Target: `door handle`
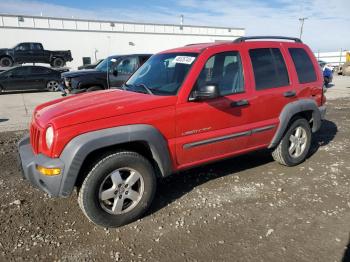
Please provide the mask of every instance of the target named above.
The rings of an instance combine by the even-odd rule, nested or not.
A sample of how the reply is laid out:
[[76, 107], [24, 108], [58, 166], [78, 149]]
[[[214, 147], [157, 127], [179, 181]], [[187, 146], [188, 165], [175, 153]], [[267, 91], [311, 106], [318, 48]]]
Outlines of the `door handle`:
[[245, 100], [240, 100], [231, 102], [231, 107], [237, 107], [249, 105], [249, 101], [244, 99]]
[[284, 97], [295, 97], [296, 96], [296, 92], [294, 91], [288, 91], [284, 93], [283, 92]]

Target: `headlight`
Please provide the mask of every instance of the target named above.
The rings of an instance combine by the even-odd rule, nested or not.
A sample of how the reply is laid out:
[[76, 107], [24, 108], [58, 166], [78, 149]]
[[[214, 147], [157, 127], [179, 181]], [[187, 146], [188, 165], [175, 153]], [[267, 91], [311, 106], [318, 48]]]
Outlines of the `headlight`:
[[45, 134], [46, 144], [47, 148], [50, 149], [52, 145], [54, 137], [54, 130], [52, 126], [49, 126], [46, 130], [46, 136]]

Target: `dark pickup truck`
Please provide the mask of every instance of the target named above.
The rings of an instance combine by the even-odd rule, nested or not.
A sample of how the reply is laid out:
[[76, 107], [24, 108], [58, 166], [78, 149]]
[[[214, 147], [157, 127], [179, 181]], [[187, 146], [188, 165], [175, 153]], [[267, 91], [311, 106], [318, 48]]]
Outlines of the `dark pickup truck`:
[[47, 63], [56, 68], [64, 66], [67, 62], [73, 60], [70, 50], [60, 51], [54, 51], [44, 50], [42, 43], [26, 42], [17, 44], [14, 48], [6, 49], [0, 49], [0, 67], [10, 67], [15, 64], [30, 63]]

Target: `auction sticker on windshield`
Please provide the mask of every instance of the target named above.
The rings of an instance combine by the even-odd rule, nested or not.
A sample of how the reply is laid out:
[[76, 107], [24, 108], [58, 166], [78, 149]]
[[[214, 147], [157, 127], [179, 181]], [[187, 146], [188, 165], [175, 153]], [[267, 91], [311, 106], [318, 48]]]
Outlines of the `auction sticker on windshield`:
[[192, 63], [195, 59], [195, 57], [187, 56], [176, 56], [173, 61], [173, 63], [191, 64], [192, 64]]

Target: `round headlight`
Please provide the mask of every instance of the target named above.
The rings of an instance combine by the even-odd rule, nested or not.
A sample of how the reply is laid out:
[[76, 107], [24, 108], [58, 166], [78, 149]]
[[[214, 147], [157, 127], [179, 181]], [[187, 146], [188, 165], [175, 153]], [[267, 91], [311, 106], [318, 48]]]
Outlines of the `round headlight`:
[[46, 130], [46, 136], [45, 134], [46, 142], [46, 146], [50, 149], [52, 145], [54, 137], [54, 130], [52, 126], [49, 126]]

